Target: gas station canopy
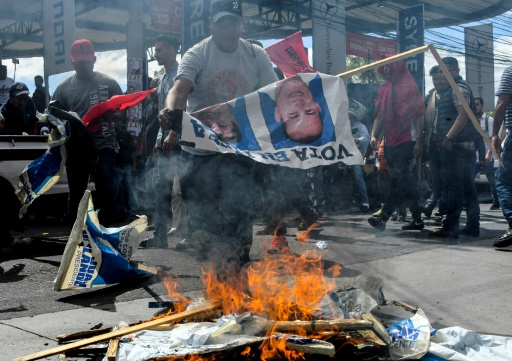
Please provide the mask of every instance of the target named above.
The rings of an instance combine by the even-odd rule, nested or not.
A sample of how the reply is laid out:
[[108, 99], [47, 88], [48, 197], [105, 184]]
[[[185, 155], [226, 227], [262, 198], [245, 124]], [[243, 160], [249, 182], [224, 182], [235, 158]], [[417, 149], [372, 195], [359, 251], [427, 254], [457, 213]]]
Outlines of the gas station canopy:
[[[247, 20], [246, 37], [262, 40], [284, 38], [301, 29], [303, 36], [312, 35], [312, 18], [313, 8], [317, 7], [326, 13], [344, 2], [346, 14], [345, 20], [339, 20], [340, 27], [345, 25], [346, 31], [358, 33], [378, 33], [395, 31], [397, 10], [420, 4], [424, 4], [425, 28], [432, 28], [462, 24], [495, 16], [512, 9], [512, 0], [432, 0], [411, 2], [407, 0], [243, 0], [243, 12]], [[1, 57], [5, 59], [43, 56], [43, 0], [0, 0], [0, 47]], [[88, 38], [95, 44], [95, 48], [100, 51], [127, 49], [127, 25], [129, 21], [129, 0], [75, 0], [75, 14], [76, 38]], [[144, 22], [146, 45], [150, 45], [155, 37], [164, 32], [154, 27], [152, 20], [152, 3], [164, 0], [139, 0], [144, 2], [143, 22]], [[175, 32], [176, 37], [180, 32]]]

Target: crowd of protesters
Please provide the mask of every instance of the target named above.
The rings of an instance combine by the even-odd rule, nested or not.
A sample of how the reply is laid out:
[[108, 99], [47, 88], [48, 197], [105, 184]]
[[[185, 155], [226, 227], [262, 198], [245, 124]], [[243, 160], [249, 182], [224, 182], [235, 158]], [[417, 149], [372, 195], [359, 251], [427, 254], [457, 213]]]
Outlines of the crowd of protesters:
[[[213, 0], [211, 15], [211, 36], [188, 50], [178, 63], [179, 41], [166, 35], [155, 39], [155, 58], [165, 71], [149, 85], [154, 90], [143, 103], [141, 134], [135, 137], [127, 131], [124, 112], [108, 112], [100, 118], [101, 132], [88, 133], [81, 122], [72, 122], [73, 130], [69, 143], [67, 169], [70, 191], [67, 216], [72, 222], [91, 173], [96, 185], [100, 222], [103, 226], [136, 220], [138, 214], [146, 214], [154, 231], [153, 237], [144, 241], [142, 247], [168, 248], [168, 237], [178, 237], [177, 250], [194, 250], [213, 261], [236, 270], [249, 260], [254, 217], [259, 215], [264, 222], [257, 234], [286, 234], [286, 215], [293, 210], [300, 214], [299, 230], [307, 230], [328, 213], [340, 210], [369, 213], [368, 223], [378, 231], [384, 231], [389, 220], [406, 222], [402, 228], [405, 232], [424, 229], [423, 216], [430, 218], [438, 206], [437, 219], [441, 228], [428, 232], [431, 237], [457, 238], [461, 235], [477, 237], [480, 233], [480, 209], [474, 179], [481, 169], [489, 181], [492, 198], [491, 210], [502, 209], [511, 228], [493, 244], [497, 247], [512, 246], [512, 190], [509, 136], [501, 147], [505, 132], [512, 128], [512, 69], [506, 69], [498, 93], [499, 100], [494, 119], [483, 112], [483, 99], [474, 96], [470, 86], [460, 77], [457, 59], [450, 57], [443, 58], [447, 73], [435, 65], [429, 72], [434, 86], [423, 99], [403, 59], [378, 68], [384, 80], [372, 105], [373, 114], [360, 101], [350, 98], [349, 115], [354, 141], [365, 160], [364, 164], [349, 166], [341, 164], [302, 170], [256, 163], [244, 156], [215, 153], [179, 145], [180, 124], [183, 111], [192, 112], [242, 96], [280, 79], [264, 49], [255, 42], [243, 40], [243, 17], [236, 1]], [[82, 118], [93, 105], [123, 93], [115, 79], [94, 70], [95, 56], [93, 44], [85, 38], [73, 43], [71, 55], [75, 73], [59, 85], [51, 98], [64, 110], [72, 111]], [[1, 99], [0, 134], [38, 134], [36, 112], [45, 112], [47, 95], [40, 76], [35, 78], [36, 90], [31, 99], [27, 85], [6, 78], [6, 70], [3, 66], [0, 73]], [[458, 95], [462, 96], [499, 153], [503, 151], [504, 166], [495, 178], [493, 153], [470, 119]], [[228, 72], [235, 72], [244, 79], [244, 86], [227, 93], [210, 87], [210, 80], [221, 75], [236, 79]], [[460, 227], [460, 215], [464, 208], [467, 215], [466, 226]], [[448, 78], [457, 84], [458, 93], [450, 86]]]

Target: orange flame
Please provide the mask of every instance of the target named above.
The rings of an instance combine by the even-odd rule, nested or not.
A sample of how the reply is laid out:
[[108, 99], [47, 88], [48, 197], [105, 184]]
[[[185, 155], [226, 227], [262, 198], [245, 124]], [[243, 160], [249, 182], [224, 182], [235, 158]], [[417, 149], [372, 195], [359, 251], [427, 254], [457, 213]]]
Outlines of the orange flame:
[[[266, 257], [259, 261], [252, 264], [244, 271], [236, 274], [216, 273], [213, 267], [208, 271], [204, 269], [202, 279], [207, 297], [212, 302], [220, 302], [224, 314], [236, 313], [240, 314], [250, 311], [258, 315], [274, 321], [313, 320], [323, 300], [327, 294], [335, 289], [335, 283], [325, 279], [323, 263], [316, 250], [306, 251], [301, 257], [291, 253], [281, 254], [277, 257]], [[278, 338], [269, 336], [276, 334], [275, 328], [267, 331], [268, 338], [260, 346], [261, 360], [280, 359], [287, 359], [291, 361], [304, 360], [304, 353], [286, 349], [285, 345], [286, 339], [282, 337]], [[171, 278], [166, 278], [166, 286], [169, 291], [174, 290], [171, 297], [178, 298], [177, 304], [188, 303], [187, 299], [176, 294], [176, 282]], [[341, 267], [337, 265], [326, 270], [334, 277], [339, 275]], [[307, 336], [307, 332], [297, 327], [292, 333], [302, 336]], [[241, 353], [246, 356], [251, 352], [249, 346]], [[205, 360], [202, 358], [193, 359], [186, 358], [186, 360], [194, 361]]]
[[214, 353], [212, 354], [206, 355], [194, 354], [190, 354], [182, 356], [173, 356], [162, 358], [156, 358], [160, 361], [160, 360], [173, 361], [204, 361], [215, 361], [219, 355]]
[[307, 241], [309, 238], [309, 234], [311, 231], [312, 230], [322, 224], [320, 223], [322, 222], [315, 222], [309, 226], [307, 230], [303, 233], [296, 233], [296, 239], [297, 237], [298, 241], [303, 242]]
[[166, 288], [168, 292], [169, 299], [174, 299], [174, 312], [179, 313], [185, 311], [186, 306], [192, 301], [186, 298], [183, 294], [177, 291], [178, 283], [176, 280], [178, 279], [178, 276], [166, 275], [163, 281]]
[[[240, 314], [248, 310], [272, 320], [311, 320], [320, 303], [327, 293], [335, 288], [334, 284], [326, 281], [323, 276], [323, 263], [315, 251], [308, 251], [303, 255], [285, 254], [276, 259], [266, 258], [249, 266], [245, 272], [234, 275], [218, 274], [202, 271], [206, 274], [202, 278], [209, 299], [222, 304], [224, 314], [236, 313]], [[340, 266], [330, 268], [333, 275], [338, 275]]]
[[245, 350], [241, 352], [241, 356], [249, 357], [251, 353], [251, 348], [247, 346]]

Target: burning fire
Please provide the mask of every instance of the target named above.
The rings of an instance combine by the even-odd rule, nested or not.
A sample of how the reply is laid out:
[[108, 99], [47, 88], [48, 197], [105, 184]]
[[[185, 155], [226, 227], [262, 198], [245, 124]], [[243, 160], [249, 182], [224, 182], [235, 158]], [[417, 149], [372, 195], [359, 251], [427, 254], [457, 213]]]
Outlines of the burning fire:
[[174, 304], [174, 312], [179, 313], [185, 311], [186, 307], [191, 301], [188, 299], [181, 293], [177, 291], [178, 281], [177, 283], [178, 276], [167, 275], [163, 281], [165, 286], [168, 292], [168, 296], [172, 299], [175, 300], [173, 304]]
[[297, 237], [298, 241], [303, 242], [307, 241], [309, 238], [309, 234], [311, 231], [312, 230], [317, 227], [322, 223], [320, 222], [315, 222], [309, 226], [307, 230], [303, 233], [296, 233], [296, 239]]
[[[203, 270], [204, 275], [202, 279], [205, 286], [207, 298], [212, 302], [217, 302], [222, 305], [223, 314], [235, 313], [240, 314], [250, 311], [269, 320], [278, 321], [313, 320], [323, 300], [327, 294], [335, 289], [335, 284], [325, 279], [322, 258], [313, 251], [307, 251], [301, 257], [291, 253], [282, 254], [277, 258], [268, 257], [251, 265], [245, 270], [237, 274], [216, 273], [213, 269], [209, 271]], [[260, 347], [262, 360], [281, 358], [292, 360], [304, 360], [303, 353], [289, 350], [285, 346], [286, 339], [282, 337], [269, 337]], [[169, 277], [166, 281], [166, 286], [169, 291], [169, 296], [178, 300], [175, 304], [177, 313], [184, 308], [190, 301], [176, 291], [177, 282]], [[332, 277], [337, 277], [340, 273], [341, 267], [337, 265], [327, 269]], [[292, 333], [301, 336], [306, 336], [306, 331], [298, 327]], [[267, 332], [267, 336], [276, 334], [275, 327], [280, 324], [277, 321], [275, 326]], [[243, 351], [250, 353], [250, 348]], [[203, 357], [196, 360], [204, 360]]]

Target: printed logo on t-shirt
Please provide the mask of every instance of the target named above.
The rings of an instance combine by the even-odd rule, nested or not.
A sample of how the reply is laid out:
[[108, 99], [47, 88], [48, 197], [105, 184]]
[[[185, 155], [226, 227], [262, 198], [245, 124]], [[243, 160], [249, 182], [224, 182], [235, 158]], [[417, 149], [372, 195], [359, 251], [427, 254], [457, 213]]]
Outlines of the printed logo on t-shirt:
[[250, 89], [247, 79], [242, 74], [230, 69], [226, 69], [216, 74], [210, 81], [208, 85], [208, 98], [210, 104], [216, 104], [226, 102], [240, 96], [250, 93], [252, 89]]

